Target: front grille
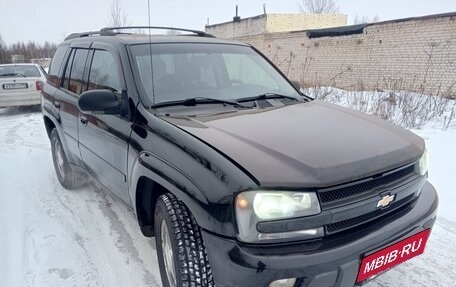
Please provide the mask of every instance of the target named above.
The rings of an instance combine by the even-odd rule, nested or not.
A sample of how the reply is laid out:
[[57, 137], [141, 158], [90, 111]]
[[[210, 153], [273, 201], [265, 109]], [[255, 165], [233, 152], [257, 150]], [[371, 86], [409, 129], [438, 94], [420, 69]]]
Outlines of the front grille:
[[328, 190], [320, 190], [319, 193], [320, 200], [322, 207], [333, 205], [333, 203], [346, 200], [356, 196], [359, 196], [364, 194], [379, 187], [387, 185], [405, 178], [414, 173], [414, 165], [412, 165], [407, 167], [389, 174], [383, 176], [377, 177], [373, 177], [370, 179], [364, 180], [361, 182], [356, 183], [356, 182], [351, 185], [339, 188], [336, 187]]
[[388, 207], [384, 209], [378, 209], [374, 211], [357, 217], [334, 223], [330, 224], [326, 226], [326, 233], [329, 234], [339, 232], [367, 223], [391, 213], [396, 212], [400, 209], [404, 209], [413, 204], [415, 198], [416, 200], [415, 194], [412, 194], [398, 201], [393, 203]]

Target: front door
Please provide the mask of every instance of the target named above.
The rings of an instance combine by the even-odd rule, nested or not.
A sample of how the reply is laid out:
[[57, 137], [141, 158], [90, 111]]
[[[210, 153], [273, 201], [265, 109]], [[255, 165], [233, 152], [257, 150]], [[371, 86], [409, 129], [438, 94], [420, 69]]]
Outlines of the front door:
[[[102, 184], [126, 203], [130, 203], [127, 184], [127, 161], [128, 141], [130, 134], [132, 124], [127, 115], [99, 115], [84, 113], [80, 112], [78, 124], [79, 126], [79, 147], [82, 159], [90, 173]], [[125, 84], [117, 50], [106, 44], [97, 43], [92, 46], [93, 50], [93, 58], [91, 59], [88, 80], [88, 90], [103, 89], [108, 89], [112, 91], [120, 98], [125, 91]]]

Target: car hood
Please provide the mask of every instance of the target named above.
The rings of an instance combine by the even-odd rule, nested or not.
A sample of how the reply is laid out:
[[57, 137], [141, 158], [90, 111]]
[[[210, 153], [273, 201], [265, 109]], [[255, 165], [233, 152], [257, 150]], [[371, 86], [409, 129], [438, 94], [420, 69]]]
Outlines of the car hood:
[[324, 102], [313, 101], [309, 102], [275, 108], [252, 110], [205, 116], [183, 117], [163, 117], [163, 119], [177, 126], [208, 144], [247, 170], [257, 181], [261, 187], [276, 188], [294, 187], [299, 188], [326, 187], [381, 173], [410, 163], [418, 159], [424, 151], [424, 141], [413, 133], [387, 122], [359, 112]]

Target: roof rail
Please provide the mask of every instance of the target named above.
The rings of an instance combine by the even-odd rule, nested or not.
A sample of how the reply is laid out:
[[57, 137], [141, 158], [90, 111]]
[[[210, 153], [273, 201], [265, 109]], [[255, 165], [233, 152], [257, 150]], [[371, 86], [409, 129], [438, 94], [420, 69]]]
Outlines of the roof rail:
[[64, 41], [76, 38], [86, 37], [94, 35], [107, 36], [111, 36], [117, 34], [112, 31], [107, 31], [109, 30], [103, 31], [99, 30], [101, 31], [93, 31], [77, 33], [73, 33], [66, 37]]
[[115, 34], [113, 31], [116, 30], [123, 30], [144, 29], [152, 29], [167, 30], [180, 31], [193, 33], [201, 37], [210, 37], [215, 38], [215, 36], [211, 34], [207, 33], [203, 31], [188, 29], [171, 27], [151, 26], [125, 26], [121, 27], [106, 27], [101, 29], [100, 31], [101, 33], [110, 31], [111, 32]]

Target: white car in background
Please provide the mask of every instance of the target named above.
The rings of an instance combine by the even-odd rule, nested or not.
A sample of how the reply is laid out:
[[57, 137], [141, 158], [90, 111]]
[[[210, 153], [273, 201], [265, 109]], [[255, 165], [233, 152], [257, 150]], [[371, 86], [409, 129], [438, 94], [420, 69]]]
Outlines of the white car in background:
[[0, 65], [0, 107], [21, 106], [40, 105], [40, 100], [41, 90], [45, 82], [46, 82], [47, 74], [40, 65], [31, 63], [26, 64], [24, 63], [17, 63], [15, 64], [4, 64]]

